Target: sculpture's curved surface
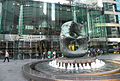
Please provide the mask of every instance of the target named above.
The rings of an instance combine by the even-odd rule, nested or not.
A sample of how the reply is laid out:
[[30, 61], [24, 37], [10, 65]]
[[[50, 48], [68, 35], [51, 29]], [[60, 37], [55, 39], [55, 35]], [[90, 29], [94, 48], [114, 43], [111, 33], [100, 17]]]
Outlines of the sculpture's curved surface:
[[84, 56], [87, 52], [87, 36], [86, 38], [85, 33], [82, 25], [74, 22], [73, 21], [69, 21], [69, 22], [64, 23], [61, 28], [60, 41], [60, 47], [61, 51], [65, 57], [75, 57]]

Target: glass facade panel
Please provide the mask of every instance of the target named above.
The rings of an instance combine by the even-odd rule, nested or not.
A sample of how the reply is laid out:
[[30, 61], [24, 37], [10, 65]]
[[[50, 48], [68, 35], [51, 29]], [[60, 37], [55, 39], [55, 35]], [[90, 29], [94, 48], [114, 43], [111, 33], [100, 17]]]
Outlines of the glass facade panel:
[[[116, 4], [116, 11], [119, 12], [120, 12], [120, 5]], [[120, 15], [118, 15], [117, 17], [117, 21], [120, 25]], [[115, 0], [118, 2], [120, 2], [120, 0]]]
[[[86, 7], [86, 5], [77, 5], [77, 6], [61, 4], [48, 3], [36, 1], [26, 0], [2, 0], [0, 3], [0, 15], [3, 15], [1, 16], [0, 17], [0, 34], [4, 35], [8, 34], [9, 35], [17, 35], [21, 36], [25, 35], [32, 36], [44, 36], [49, 37], [55, 35], [55, 36], [59, 36], [60, 34], [62, 24], [68, 21], [74, 21], [79, 23], [83, 25], [86, 33], [86, 36], [88, 36], [92, 38], [97, 37], [106, 37], [106, 27], [103, 25], [105, 21], [104, 20], [104, 16], [102, 13], [102, 11], [96, 8], [96, 9]], [[29, 41], [27, 40], [21, 41], [20, 37], [19, 39], [18, 37], [17, 40], [12, 40], [10, 43], [9, 40], [4, 40], [7, 41], [9, 43], [8, 46], [12, 46], [14, 48], [3, 48], [6, 49], [15, 49], [9, 52], [13, 52], [13, 56], [15, 56], [15, 58], [20, 58], [24, 56], [23, 53], [23, 51], [25, 55], [31, 57], [35, 57], [36, 54], [40, 54], [38, 55], [40, 56], [44, 50], [55, 49], [56, 49], [60, 52], [59, 48], [60, 48], [59, 44], [59, 40], [52, 39], [52, 42], [51, 40], [47, 40], [47, 37], [44, 41], [40, 40]]]
[[53, 35], [60, 32], [60, 28], [62, 24], [68, 21], [74, 20], [79, 23], [83, 24], [87, 24], [87, 12], [89, 12], [90, 16], [90, 23], [91, 25], [98, 22], [102, 22], [101, 21], [97, 16], [101, 15], [101, 12], [99, 15], [99, 11], [97, 10], [87, 10], [87, 8], [81, 8], [78, 6], [63, 5], [59, 4], [47, 3], [42, 2], [24, 1], [17, 1], [11, 0], [9, 1], [7, 0], [3, 2], [2, 1], [0, 5], [1, 9], [0, 9], [3, 15], [1, 19], [2, 19], [1, 26], [1, 33], [8, 34], [20, 34], [27, 35], [25, 34], [37, 35], [44, 34]]
[[[116, 4], [116, 10], [119, 11], [120, 11], [120, 5]], [[118, 2], [120, 2], [120, 0], [115, 0]]]
[[102, 4], [104, 5], [104, 10], [107, 11], [113, 11], [114, 7], [115, 6], [111, 3], [106, 3]]

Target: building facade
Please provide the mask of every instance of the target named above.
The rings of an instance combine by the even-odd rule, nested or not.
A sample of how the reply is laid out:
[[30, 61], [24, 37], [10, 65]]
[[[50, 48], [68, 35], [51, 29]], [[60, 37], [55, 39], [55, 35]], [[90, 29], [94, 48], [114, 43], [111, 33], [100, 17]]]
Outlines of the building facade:
[[119, 47], [120, 49], [120, 16], [119, 18], [120, 14], [120, 10], [119, 12], [120, 8], [120, 0], [103, 0], [104, 9], [105, 19], [106, 19], [105, 22], [106, 20], [107, 34], [108, 48], [110, 50], [108, 50], [111, 54], [111, 52], [115, 52], [120, 50]]
[[[101, 23], [105, 23], [105, 16], [104, 16], [102, 8], [101, 8], [97, 6], [82, 4], [81, 4], [74, 2], [69, 1], [68, 3], [51, 3], [39, 1], [31, 0], [0, 0], [0, 49], [1, 55], [0, 53], [0, 58], [4, 57], [3, 56], [2, 52], [4, 53], [5, 49], [6, 51], [7, 49], [11, 56], [11, 58], [17, 59], [32, 58], [41, 58], [43, 51], [45, 51], [52, 50], [50, 51], [56, 50], [58, 56], [61, 56], [59, 40], [59, 37], [61, 29], [62, 24], [68, 21], [73, 21], [82, 24], [84, 27], [84, 29], [90, 41], [95, 40], [99, 40], [98, 38], [103, 38], [104, 40], [105, 41], [101, 40], [103, 42], [106, 44], [106, 39], [105, 39], [107, 35], [106, 28], [107, 27]], [[91, 43], [94, 44], [96, 43]]]
[[[120, 0], [88, 0], [90, 1], [84, 0], [79, 0], [80, 3], [88, 4], [93, 5], [97, 5], [103, 8], [103, 12], [105, 19], [105, 23], [103, 23], [99, 26], [105, 26], [106, 28], [106, 44], [104, 44], [107, 49], [107, 52], [110, 53], [114, 53], [119, 51], [120, 49], [119, 50], [120, 46]], [[99, 44], [98, 42], [99, 42], [99, 40], [97, 41], [93, 41], [97, 43], [95, 44], [99, 47], [102, 46], [100, 45], [104, 43]]]

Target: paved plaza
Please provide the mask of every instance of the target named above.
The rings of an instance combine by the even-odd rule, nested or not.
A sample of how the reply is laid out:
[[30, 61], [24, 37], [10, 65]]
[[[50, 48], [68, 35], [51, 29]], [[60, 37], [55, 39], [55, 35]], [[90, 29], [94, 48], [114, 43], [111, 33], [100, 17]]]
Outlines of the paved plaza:
[[112, 60], [120, 61], [120, 54], [105, 54], [107, 55], [103, 55], [95, 56], [99, 59], [109, 60], [113, 59]]
[[[0, 81], [29, 81], [25, 79], [22, 73], [22, 66], [27, 63], [38, 61], [40, 59], [31, 59], [17, 60], [10, 60], [10, 62], [7, 62], [7, 61], [3, 63], [3, 61], [1, 58], [0, 63]], [[118, 60], [119, 63], [120, 61], [120, 54], [111, 54], [107, 55], [97, 56], [97, 58], [102, 59], [106, 59], [110, 60], [111, 59]]]
[[28, 59], [24, 59], [26, 60], [10, 60], [10, 62], [7, 62], [7, 61], [3, 63], [3, 60], [0, 60], [0, 81], [29, 81], [25, 79], [22, 73], [22, 66], [27, 63], [35, 61], [39, 61], [35, 59], [30, 59], [32, 60]]

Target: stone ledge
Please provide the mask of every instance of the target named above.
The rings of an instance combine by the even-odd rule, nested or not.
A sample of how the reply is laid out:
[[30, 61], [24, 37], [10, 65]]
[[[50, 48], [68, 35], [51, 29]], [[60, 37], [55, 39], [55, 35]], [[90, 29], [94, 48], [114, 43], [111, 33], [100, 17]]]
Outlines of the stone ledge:
[[[101, 74], [103, 75], [99, 74], [98, 75], [96, 74], [85, 74], [87, 75], [79, 74], [59, 74], [59, 72], [57, 76], [57, 74], [50, 73], [52, 72], [48, 72], [41, 70], [37, 71], [39, 70], [37, 70], [33, 67], [31, 68], [32, 63], [33, 65], [37, 63], [46, 61], [48, 60], [44, 60], [42, 61], [31, 63], [29, 63], [23, 66], [22, 69], [24, 75], [27, 79], [35, 81], [120, 81], [120, 73], [112, 74], [114, 73], [111, 74], [107, 73], [107, 75], [104, 71], [105, 75]], [[116, 71], [120, 71], [120, 69], [116, 69]], [[111, 72], [113, 72], [112, 70]]]

